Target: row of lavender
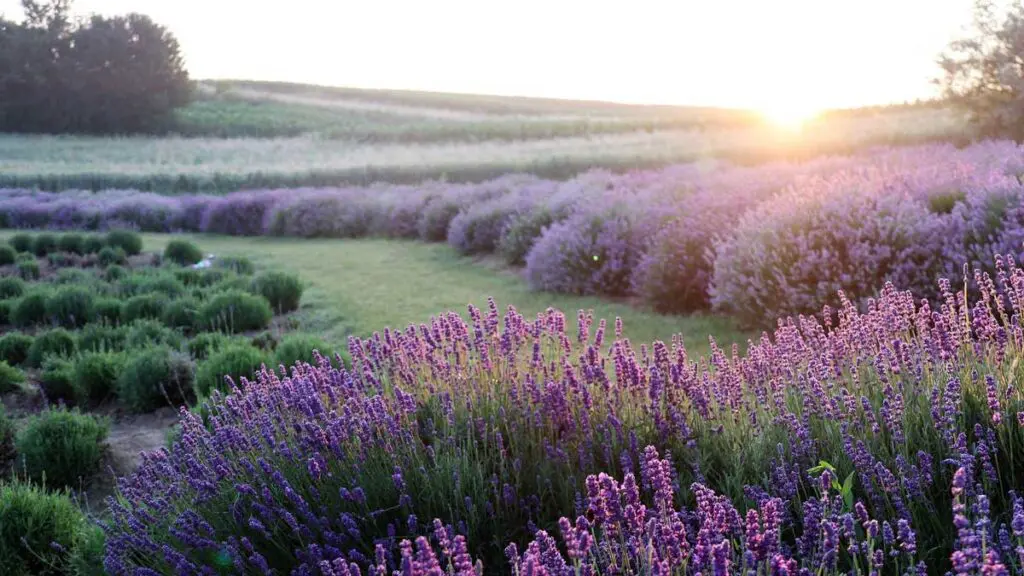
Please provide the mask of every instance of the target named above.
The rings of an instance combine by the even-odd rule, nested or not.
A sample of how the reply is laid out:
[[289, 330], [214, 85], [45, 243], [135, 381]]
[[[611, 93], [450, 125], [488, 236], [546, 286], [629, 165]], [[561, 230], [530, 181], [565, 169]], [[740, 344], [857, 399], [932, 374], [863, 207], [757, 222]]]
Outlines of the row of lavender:
[[689, 358], [682, 341], [635, 346], [614, 326], [580, 311], [575, 329], [554, 309], [527, 319], [512, 309], [469, 310], [468, 321], [451, 311], [426, 324], [350, 342], [352, 370], [306, 366], [284, 378], [266, 370], [225, 397], [217, 396], [197, 415], [183, 411], [181, 438], [171, 449], [150, 455], [136, 474], [121, 480], [107, 529], [106, 567], [111, 574], [473, 575], [481, 572], [568, 576], [600, 574], [833, 575], [1024, 574], [1024, 499], [1013, 490], [1024, 488], [1024, 392], [1018, 384], [1024, 347], [1024, 270], [999, 259], [995, 280], [978, 273], [979, 297], [967, 302], [948, 281], [940, 281], [937, 308], [889, 286], [862, 311], [845, 300], [834, 326], [804, 317], [782, 322], [744, 355], [715, 348], [709, 357]]
[[620, 175], [594, 171], [564, 183], [511, 174], [485, 183], [454, 185], [435, 182], [415, 186], [257, 191], [218, 196], [165, 196], [132, 192], [60, 193], [0, 190], [0, 223], [9, 227], [57, 227], [98, 228], [128, 225], [146, 231], [198, 231], [227, 234], [349, 238], [372, 236], [449, 242], [464, 254], [499, 253], [512, 265], [523, 265], [534, 288], [583, 294], [638, 295], [662, 312], [683, 312], [712, 308], [732, 313], [747, 324], [766, 324], [783, 315], [818, 312], [824, 304], [837, 305], [834, 295], [841, 289], [859, 303], [889, 279], [921, 296], [936, 296], [931, 280], [937, 273], [959, 279], [963, 263], [985, 264], [993, 252], [1024, 255], [1024, 187], [1016, 176], [1024, 170], [1024, 150], [1010, 143], [988, 143], [961, 150], [948, 146], [877, 150], [851, 157], [823, 158], [800, 164], [778, 163], [749, 168], [715, 164], [693, 164]]

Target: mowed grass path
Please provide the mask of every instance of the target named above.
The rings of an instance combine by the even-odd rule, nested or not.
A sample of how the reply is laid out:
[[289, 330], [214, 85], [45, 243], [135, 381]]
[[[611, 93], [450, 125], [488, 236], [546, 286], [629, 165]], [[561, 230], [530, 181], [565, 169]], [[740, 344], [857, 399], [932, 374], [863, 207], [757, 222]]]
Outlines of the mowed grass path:
[[713, 335], [721, 346], [730, 346], [735, 342], [743, 346], [750, 335], [737, 330], [729, 319], [715, 316], [665, 316], [641, 310], [636, 307], [599, 298], [535, 292], [516, 274], [491, 267], [460, 256], [447, 245], [387, 240], [321, 240], [233, 237], [201, 235], [148, 235], [144, 236], [146, 251], [160, 251], [171, 237], [188, 237], [208, 253], [248, 256], [261, 268], [288, 270], [299, 274], [308, 286], [300, 316], [302, 327], [342, 346], [350, 335], [367, 336], [386, 327], [404, 328], [411, 323], [426, 322], [433, 315], [449, 310], [465, 313], [467, 304], [485, 308], [488, 297], [494, 297], [503, 312], [509, 304], [530, 317], [550, 306], [562, 310], [567, 316], [567, 324], [575, 331], [577, 309], [594, 310], [595, 317], [608, 319], [608, 340], [612, 340], [614, 317], [623, 318], [626, 336], [637, 345], [659, 339], [668, 341], [673, 334], [683, 334], [688, 350], [700, 353], [708, 351], [708, 335]]

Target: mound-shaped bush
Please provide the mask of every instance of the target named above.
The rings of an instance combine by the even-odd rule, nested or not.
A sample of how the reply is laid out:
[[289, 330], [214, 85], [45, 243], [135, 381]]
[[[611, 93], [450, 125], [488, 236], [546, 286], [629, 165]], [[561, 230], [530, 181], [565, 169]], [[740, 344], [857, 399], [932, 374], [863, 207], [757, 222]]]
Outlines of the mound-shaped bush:
[[15, 457], [15, 450], [14, 446], [15, 430], [14, 424], [8, 416], [4, 405], [0, 402], [0, 467], [5, 467], [8, 461]]
[[16, 326], [24, 328], [47, 323], [46, 304], [48, 297], [48, 292], [43, 290], [36, 290], [21, 297], [12, 308], [10, 315], [10, 322]]
[[255, 379], [255, 375], [262, 367], [271, 363], [270, 358], [262, 351], [247, 344], [231, 344], [212, 354], [200, 364], [196, 381], [196, 390], [199, 395], [205, 397], [209, 395], [212, 390], [228, 390], [229, 386], [226, 380], [229, 376], [236, 385], [241, 385], [241, 377], [251, 381]]
[[0, 244], [0, 266], [10, 265], [15, 263], [17, 256], [16, 250], [12, 247], [6, 244]]
[[66, 493], [47, 491], [37, 485], [16, 481], [0, 481], [0, 573], [13, 576], [59, 576], [76, 574], [69, 552], [76, 551], [87, 528], [87, 523], [80, 509]]
[[548, 228], [530, 251], [526, 260], [526, 273], [530, 286], [535, 289], [585, 295], [599, 294], [622, 297], [630, 292], [632, 274], [641, 257], [643, 245], [634, 218], [623, 210], [613, 209], [592, 214], [579, 214]]
[[37, 261], [33, 260], [26, 260], [19, 262], [16, 265], [19, 277], [25, 280], [32, 281], [38, 280], [41, 276], [41, 268]]
[[38, 257], [44, 257], [53, 252], [58, 251], [58, 239], [56, 235], [48, 233], [40, 233], [34, 237], [32, 245], [32, 253]]
[[209, 205], [204, 215], [202, 226], [202, 232], [241, 236], [258, 236], [263, 234], [265, 230], [265, 223], [272, 209], [282, 199], [277, 193], [269, 192], [261, 193], [237, 193], [215, 199]]
[[142, 348], [154, 345], [165, 345], [176, 350], [182, 347], [184, 338], [180, 332], [170, 328], [157, 320], [144, 319], [133, 322], [127, 328], [127, 347], [132, 348]]
[[18, 300], [0, 300], [0, 326], [10, 324], [11, 311]]
[[149, 293], [131, 297], [125, 301], [122, 308], [121, 313], [122, 322], [129, 323], [142, 319], [159, 319], [163, 314], [168, 302], [168, 298], [162, 294], [156, 293]]
[[187, 344], [188, 350], [192, 358], [198, 361], [205, 359], [231, 342], [231, 338], [219, 332], [206, 332], [195, 335]]
[[304, 290], [301, 282], [297, 275], [269, 270], [258, 275], [252, 280], [250, 290], [266, 299], [275, 312], [281, 314], [297, 310]]
[[106, 245], [103, 237], [96, 235], [89, 235], [84, 238], [83, 243], [83, 254], [98, 254], [103, 248]]
[[82, 393], [84, 398], [97, 403], [103, 401], [115, 393], [118, 380], [125, 366], [126, 360], [124, 354], [116, 352], [87, 352], [80, 355], [74, 362], [74, 385]]
[[19, 385], [25, 382], [26, 378], [25, 373], [3, 360], [0, 360], [0, 394], [3, 394], [17, 391], [20, 387]]
[[88, 271], [75, 268], [68, 268], [59, 270], [53, 280], [53, 284], [64, 285], [75, 284], [81, 286], [88, 286], [95, 291], [99, 291], [106, 288], [94, 282], [95, 276]]
[[68, 359], [56, 356], [48, 356], [43, 362], [39, 380], [40, 387], [48, 403], [63, 403], [70, 406], [78, 405], [82, 401], [84, 394], [76, 385], [73, 363]]
[[767, 202], [744, 217], [729, 236], [717, 243], [711, 294], [714, 308], [731, 314], [749, 326], [765, 326], [784, 316], [821, 313], [826, 304], [835, 310], [841, 307], [839, 291], [856, 304], [874, 296], [889, 280], [922, 296], [936, 293], [935, 276], [942, 268], [942, 256], [948, 225], [919, 201], [897, 194], [873, 193], [830, 188], [817, 194], [802, 190]]
[[85, 248], [85, 237], [80, 234], [74, 233], [67, 233], [60, 236], [57, 244], [59, 251], [79, 255], [83, 255], [86, 253]]
[[450, 222], [447, 235], [447, 242], [461, 253], [467, 255], [483, 253], [491, 253], [495, 251], [509, 222], [519, 213], [526, 210], [528, 200], [519, 194], [509, 194], [487, 201], [473, 204], [459, 212]]
[[376, 203], [370, 199], [330, 192], [303, 194], [278, 205], [269, 218], [268, 232], [274, 235], [310, 238], [357, 238], [366, 236], [373, 218], [373, 209]]
[[117, 298], [99, 298], [95, 300], [94, 310], [96, 320], [112, 325], [116, 325], [120, 323], [122, 317], [123, 305], [122, 301]]
[[333, 365], [338, 366], [334, 348], [316, 336], [303, 334], [290, 334], [282, 338], [274, 352], [274, 367], [283, 366], [287, 369], [294, 367], [299, 361], [315, 366], [319, 364], [314, 351], [319, 352], [320, 356], [324, 358]]
[[237, 290], [231, 290], [216, 295], [199, 309], [200, 326], [207, 331], [219, 331], [229, 333], [237, 333], [255, 330], [262, 330], [268, 326], [273, 315], [270, 305], [265, 298]]
[[63, 358], [70, 358], [77, 350], [76, 340], [72, 334], [64, 329], [58, 328], [36, 335], [28, 352], [26, 363], [29, 367], [42, 367], [44, 360], [51, 356]]
[[28, 478], [52, 488], [81, 486], [94, 472], [98, 471], [103, 452], [103, 443], [108, 434], [109, 426], [107, 422], [92, 415], [61, 409], [48, 410], [30, 418], [16, 438], [16, 447], [19, 463]]
[[18, 332], [10, 332], [0, 337], [0, 361], [4, 361], [13, 366], [17, 366], [22, 364], [27, 360], [28, 354], [34, 340], [32, 336]]
[[114, 230], [107, 233], [104, 242], [105, 245], [114, 249], [119, 248], [128, 256], [132, 256], [140, 254], [143, 246], [142, 238], [138, 233], [127, 230]]
[[10, 276], [0, 278], [0, 299], [4, 299], [17, 298], [23, 295], [26, 289], [26, 284], [21, 278]]
[[117, 384], [117, 394], [122, 402], [136, 412], [149, 412], [164, 406], [178, 406], [185, 403], [191, 397], [195, 379], [194, 367], [189, 357], [164, 346], [157, 346], [144, 349], [128, 358]]
[[462, 208], [459, 198], [452, 195], [439, 195], [427, 202], [420, 217], [418, 224], [418, 233], [421, 240], [429, 242], [446, 242], [451, 221], [458, 215]]
[[34, 243], [33, 236], [27, 233], [19, 233], [10, 237], [7, 243], [16, 250], [17, 253], [31, 252]]
[[77, 334], [77, 347], [80, 352], [97, 352], [118, 350], [124, 348], [127, 344], [127, 327], [101, 322], [87, 324]]
[[184, 240], [175, 239], [168, 242], [163, 253], [163, 258], [180, 266], [185, 266], [195, 264], [201, 261], [204, 255], [201, 249], [194, 243]]
[[162, 316], [162, 322], [169, 327], [181, 330], [186, 333], [194, 331], [199, 324], [199, 310], [200, 306], [199, 302], [191, 298], [182, 298], [170, 302], [166, 307]]
[[251, 275], [255, 273], [255, 266], [247, 257], [234, 256], [230, 256], [219, 257], [214, 260], [214, 266], [218, 268], [225, 269], [240, 275]]
[[51, 293], [46, 301], [45, 308], [47, 317], [56, 324], [67, 328], [75, 328], [83, 326], [95, 317], [94, 296], [90, 290], [76, 286], [64, 286]]
[[102, 267], [106, 267], [116, 265], [122, 266], [127, 264], [127, 254], [124, 249], [119, 246], [116, 247], [106, 246], [100, 250], [97, 256], [97, 262]]
[[114, 283], [121, 281], [129, 275], [128, 270], [122, 266], [114, 264], [107, 267], [103, 272], [103, 277], [107, 282]]

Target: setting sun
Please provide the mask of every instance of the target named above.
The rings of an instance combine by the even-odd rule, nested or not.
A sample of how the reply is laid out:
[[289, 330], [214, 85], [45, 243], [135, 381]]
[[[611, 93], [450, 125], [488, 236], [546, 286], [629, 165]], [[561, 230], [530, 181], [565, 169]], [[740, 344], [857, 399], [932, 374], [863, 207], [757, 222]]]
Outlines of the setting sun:
[[759, 108], [760, 114], [771, 123], [781, 128], [792, 130], [798, 130], [802, 128], [805, 123], [814, 118], [820, 113], [820, 109], [812, 106], [796, 102], [780, 103]]

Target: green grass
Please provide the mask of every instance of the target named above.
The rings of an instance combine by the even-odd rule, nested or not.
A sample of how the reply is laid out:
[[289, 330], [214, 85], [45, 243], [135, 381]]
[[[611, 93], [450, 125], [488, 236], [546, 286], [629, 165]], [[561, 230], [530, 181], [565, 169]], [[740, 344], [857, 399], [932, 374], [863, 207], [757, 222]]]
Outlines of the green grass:
[[[563, 310], [574, 327], [577, 309], [593, 309], [596, 317], [608, 318], [610, 341], [615, 317], [623, 318], [626, 334], [633, 342], [649, 342], [655, 339], [669, 340], [673, 334], [682, 334], [690, 350], [705, 352], [708, 346], [708, 335], [714, 335], [720, 344], [745, 343], [748, 335], [737, 330], [727, 318], [711, 316], [663, 316], [622, 303], [611, 302], [598, 298], [534, 292], [515, 273], [498, 270], [459, 256], [447, 245], [385, 240], [314, 240], [232, 237], [198, 235], [189, 237], [206, 252], [247, 256], [261, 269], [280, 269], [298, 273], [308, 287], [299, 313], [300, 329], [317, 334], [339, 347], [345, 347], [348, 335], [367, 336], [386, 327], [404, 328], [411, 323], [427, 322], [431, 316], [449, 310], [464, 312], [468, 303], [484, 308], [490, 295], [494, 297], [502, 310], [513, 304], [521, 313], [532, 316], [550, 306]], [[144, 235], [145, 251], [161, 251], [170, 239], [181, 235]]]

